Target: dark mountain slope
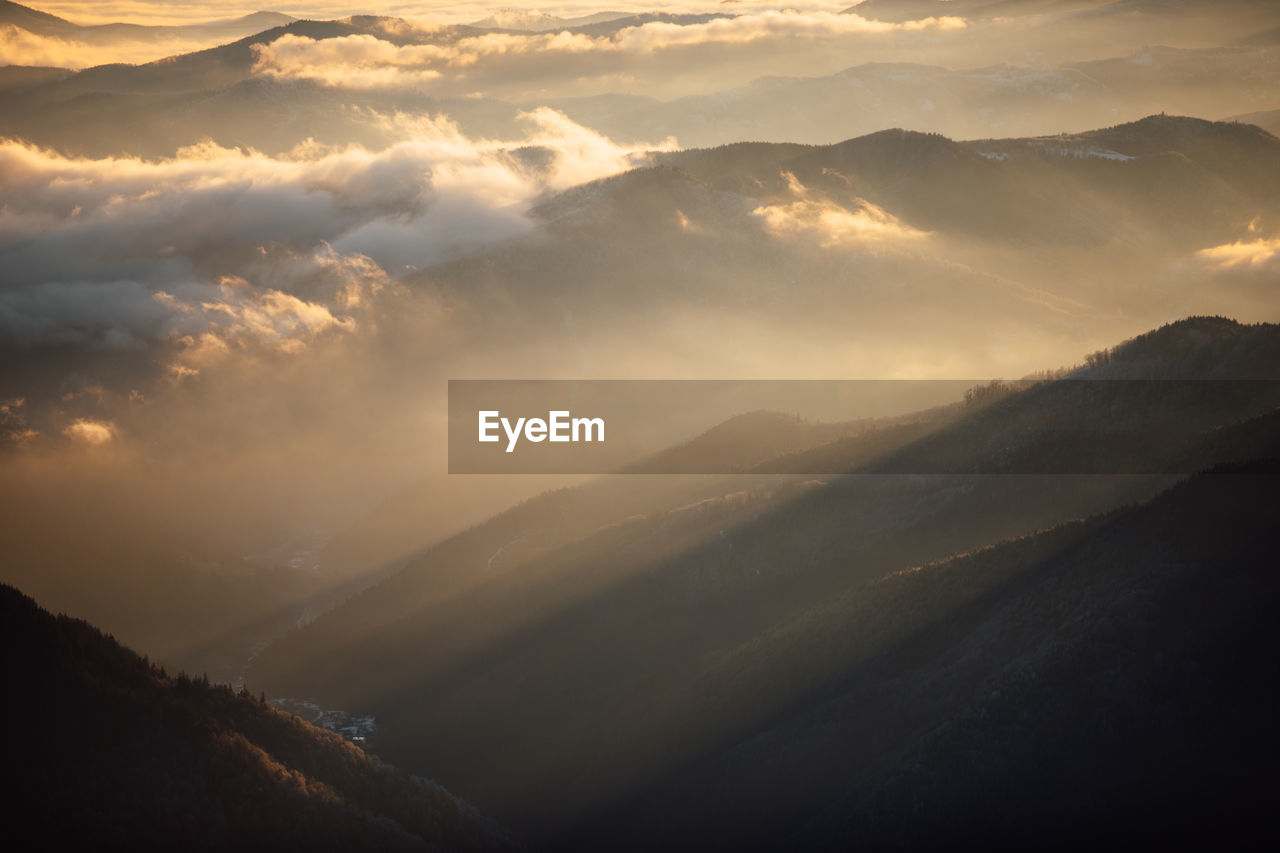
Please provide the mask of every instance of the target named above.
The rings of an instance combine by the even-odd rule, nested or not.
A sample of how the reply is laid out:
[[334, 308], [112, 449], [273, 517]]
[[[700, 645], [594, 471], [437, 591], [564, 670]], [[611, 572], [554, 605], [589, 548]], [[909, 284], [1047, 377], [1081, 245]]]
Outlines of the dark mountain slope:
[[860, 473], [1057, 474], [1191, 473], [1215, 462], [1241, 457], [1231, 454], [1253, 445], [1240, 434], [1231, 446], [1222, 434], [1212, 439], [1221, 453], [1211, 451], [1205, 442], [1220, 429], [1276, 412], [1280, 404], [1280, 339], [1273, 324], [1243, 325], [1222, 317], [1194, 317], [1173, 323], [1087, 357], [1088, 365], [1050, 380], [992, 383], [970, 389], [963, 409], [945, 418], [914, 416], [901, 426], [890, 426], [866, 435], [845, 437], [795, 453], [783, 453], [751, 469], [755, 472]]
[[406, 849], [495, 850], [512, 846], [503, 833], [469, 806], [432, 783], [410, 779], [337, 736], [226, 687], [163, 672], [82, 621], [49, 614], [11, 586], [0, 586], [0, 647], [10, 694], [2, 715], [9, 742], [6, 759], [6, 836], [28, 850], [108, 845], [132, 849]]
[[1277, 706], [1280, 596], [1272, 533], [1280, 521], [1280, 465], [1264, 462], [1223, 468], [1196, 477], [1149, 502], [853, 588], [739, 649], [723, 667], [725, 683], [769, 683], [784, 666], [808, 695], [743, 740], [666, 781], [576, 840], [628, 839], [623, 849], [878, 849], [1073, 847], [1081, 844], [1274, 843], [1277, 830], [1270, 819], [1269, 782], [1280, 745], [1272, 720]]
[[74, 73], [66, 69], [42, 66], [27, 66], [7, 65], [0, 68], [0, 91], [17, 90], [46, 83], [51, 81], [62, 80]]

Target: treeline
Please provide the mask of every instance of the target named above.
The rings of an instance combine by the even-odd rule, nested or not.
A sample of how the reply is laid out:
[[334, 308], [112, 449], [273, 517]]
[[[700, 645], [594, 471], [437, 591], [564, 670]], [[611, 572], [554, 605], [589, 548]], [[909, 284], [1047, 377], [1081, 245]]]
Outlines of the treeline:
[[25, 840], [23, 849], [71, 849], [88, 845], [195, 850], [258, 849], [391, 850], [410, 849], [499, 850], [513, 846], [504, 831], [436, 784], [407, 776], [342, 739], [243, 691], [210, 683], [207, 676], [170, 675], [83, 621], [49, 614], [16, 589], [0, 585], [0, 642], [11, 693], [2, 715], [8, 740], [6, 835]]

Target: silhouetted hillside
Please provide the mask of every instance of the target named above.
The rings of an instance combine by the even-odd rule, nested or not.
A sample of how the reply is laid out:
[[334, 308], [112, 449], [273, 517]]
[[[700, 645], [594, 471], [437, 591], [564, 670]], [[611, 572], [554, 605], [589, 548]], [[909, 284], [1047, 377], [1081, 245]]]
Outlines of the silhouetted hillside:
[[574, 840], [585, 850], [600, 842], [626, 849], [802, 849], [1075, 848], [1081, 845], [1160, 847], [1186, 844], [1268, 845], [1277, 839], [1269, 801], [1270, 779], [1280, 747], [1272, 716], [1277, 702], [1280, 598], [1272, 532], [1280, 521], [1274, 491], [1280, 483], [1280, 467], [1274, 461], [1222, 467], [1187, 481], [1150, 502], [897, 574], [847, 591], [727, 654], [722, 683], [770, 683], [784, 670], [797, 698], [758, 730], [691, 764]]
[[25, 66], [9, 65], [0, 68], [0, 91], [17, 89], [63, 79], [74, 72], [65, 69], [39, 66]]
[[1280, 109], [1250, 113], [1233, 117], [1229, 120], [1238, 121], [1258, 126], [1275, 135], [1280, 132]]
[[170, 676], [82, 621], [49, 614], [13, 587], [0, 585], [0, 647], [10, 694], [2, 716], [9, 742], [6, 763], [6, 836], [27, 850], [61, 850], [103, 845], [125, 849], [405, 849], [498, 850], [512, 847], [500, 829], [434, 783], [410, 778], [332, 733], [312, 726], [253, 697], [183, 675]]

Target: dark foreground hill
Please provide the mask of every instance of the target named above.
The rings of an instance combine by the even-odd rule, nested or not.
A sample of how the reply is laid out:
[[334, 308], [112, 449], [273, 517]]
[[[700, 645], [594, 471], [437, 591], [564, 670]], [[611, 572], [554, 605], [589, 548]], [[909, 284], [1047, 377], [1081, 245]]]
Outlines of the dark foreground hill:
[[5, 840], [25, 850], [94, 848], [212, 850], [276, 849], [375, 850], [502, 850], [513, 846], [498, 827], [436, 784], [406, 776], [337, 736], [248, 696], [183, 675], [171, 677], [83, 621], [49, 614], [13, 587], [0, 585], [0, 645], [8, 694], [2, 716], [6, 735]]
[[1185, 482], [1151, 501], [856, 586], [725, 655], [724, 682], [775, 683], [784, 677], [801, 698], [749, 735], [666, 779], [574, 839], [584, 850], [605, 839], [617, 849], [1003, 849], [1103, 847], [1274, 844], [1280, 835], [1272, 816], [1273, 772], [1280, 748], [1274, 717], [1280, 698], [1280, 583], [1273, 532], [1280, 527], [1280, 463], [1269, 461], [1221, 467]]

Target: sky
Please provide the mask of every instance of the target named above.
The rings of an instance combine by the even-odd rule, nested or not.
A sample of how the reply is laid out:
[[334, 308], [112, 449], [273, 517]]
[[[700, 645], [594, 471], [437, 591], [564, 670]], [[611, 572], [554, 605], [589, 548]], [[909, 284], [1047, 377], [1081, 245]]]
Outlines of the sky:
[[[522, 6], [511, 2], [475, 0], [457, 3], [416, 3], [356, 4], [345, 2], [317, 2], [243, 3], [200, 3], [150, 2], [144, 0], [69, 2], [56, 0], [45, 3], [32, 3], [34, 7], [82, 24], [121, 22], [155, 25], [168, 25], [227, 19], [262, 10], [279, 12], [301, 18], [331, 19], [363, 14], [433, 19], [454, 23], [475, 21], [502, 9], [518, 8], [524, 11], [567, 17], [609, 10], [640, 13], [655, 12], [681, 13], [690, 12], [725, 11], [725, 5], [717, 2], [636, 2], [604, 3], [591, 0]], [[732, 4], [734, 11], [755, 7], [770, 8], [789, 8], [838, 12], [854, 4], [849, 2], [816, 0], [782, 3], [757, 3], [750, 0], [741, 0]]]

